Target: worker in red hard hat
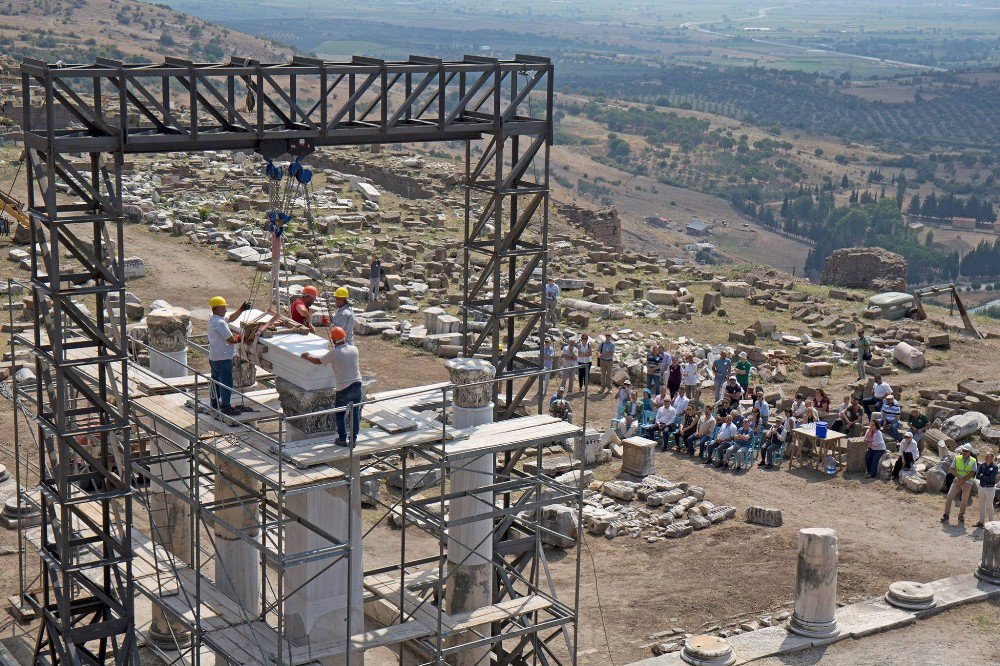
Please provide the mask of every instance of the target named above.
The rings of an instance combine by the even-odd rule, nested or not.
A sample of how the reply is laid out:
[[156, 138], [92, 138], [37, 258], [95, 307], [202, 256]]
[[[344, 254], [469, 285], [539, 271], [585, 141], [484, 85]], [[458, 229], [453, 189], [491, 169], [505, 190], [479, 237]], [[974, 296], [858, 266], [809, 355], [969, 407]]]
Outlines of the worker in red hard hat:
[[301, 295], [293, 300], [290, 307], [290, 313], [292, 320], [306, 327], [310, 333], [315, 333], [312, 321], [311, 305], [314, 303], [319, 294], [318, 289], [312, 285], [307, 285], [302, 290]]
[[[347, 333], [342, 327], [334, 326], [330, 332], [330, 338], [335, 346], [321, 357], [315, 357], [306, 352], [301, 353], [301, 358], [317, 365], [331, 365], [334, 375], [336, 388], [334, 408], [358, 405], [352, 410], [350, 433], [351, 446], [355, 443], [361, 417], [362, 385], [359, 363], [359, 353], [357, 347], [347, 341]], [[346, 419], [346, 410], [336, 413], [338, 437], [335, 443], [340, 446], [347, 446], [348, 438]]]

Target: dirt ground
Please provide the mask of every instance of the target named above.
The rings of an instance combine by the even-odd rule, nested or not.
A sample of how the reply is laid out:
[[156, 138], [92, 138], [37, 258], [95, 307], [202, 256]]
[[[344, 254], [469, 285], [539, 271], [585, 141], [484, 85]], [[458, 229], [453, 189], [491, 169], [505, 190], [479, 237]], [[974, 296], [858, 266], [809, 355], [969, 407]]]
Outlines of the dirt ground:
[[[694, 633], [727, 618], [789, 607], [793, 599], [797, 532], [801, 527], [820, 526], [836, 528], [840, 537], [840, 599], [849, 600], [882, 594], [890, 582], [902, 579], [926, 581], [972, 570], [980, 557], [980, 537], [970, 529], [939, 524], [942, 498], [931, 495], [913, 495], [885, 482], [827, 476], [811, 469], [732, 473], [704, 467], [681, 455], [658, 453], [657, 473], [676, 481], [704, 486], [712, 503], [737, 506], [739, 514], [752, 503], [782, 508], [785, 525], [771, 529], [750, 526], [739, 518], [680, 540], [649, 544], [641, 540], [584, 538], [580, 587], [580, 661], [585, 664], [624, 664], [650, 656], [648, 635], [676, 625]], [[245, 298], [253, 271], [223, 260], [221, 252], [199, 247], [134, 226], [128, 228], [128, 253], [144, 257], [148, 276], [129, 285], [146, 304], [156, 297], [193, 310], [196, 316], [208, 316], [200, 307], [209, 296], [220, 293], [236, 303]], [[441, 361], [421, 352], [373, 338], [360, 338], [364, 369], [376, 375], [379, 388], [390, 389], [447, 379]], [[958, 345], [938, 359], [941, 371], [934, 374], [934, 383], [951, 386], [961, 377], [975, 376], [983, 361], [1000, 350], [995, 340], [978, 347]], [[398, 552], [398, 532], [380, 526], [366, 542], [366, 566], [378, 565]], [[552, 573], [564, 599], [572, 591], [576, 567], [575, 552], [548, 551]], [[612, 408], [612, 398], [593, 396], [589, 422], [602, 428]], [[13, 593], [16, 556], [1, 555], [0, 593]], [[831, 656], [843, 651], [845, 663], [870, 663], [867, 648], [847, 646], [830, 648]], [[437, 548], [426, 539], [407, 536], [410, 555]], [[977, 609], [988, 624], [1000, 621], [996, 606]], [[595, 471], [598, 478], [613, 478], [620, 464], [613, 462]], [[10, 412], [0, 412], [4, 443], [9, 443]], [[13, 549], [12, 532], [1, 532], [0, 548]], [[894, 664], [890, 650], [876, 661]], [[947, 627], [928, 635], [940, 640]]]

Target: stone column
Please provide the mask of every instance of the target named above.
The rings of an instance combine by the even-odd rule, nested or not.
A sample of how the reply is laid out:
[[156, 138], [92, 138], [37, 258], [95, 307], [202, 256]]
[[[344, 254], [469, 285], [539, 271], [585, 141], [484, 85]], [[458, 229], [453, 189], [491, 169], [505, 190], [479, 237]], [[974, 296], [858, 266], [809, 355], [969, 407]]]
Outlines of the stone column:
[[981, 563], [975, 574], [978, 579], [994, 585], [1000, 585], [1000, 521], [987, 522], [984, 528], [983, 547]]
[[795, 609], [787, 627], [791, 632], [809, 638], [825, 638], [839, 633], [836, 620], [836, 593], [839, 550], [836, 531], [826, 528], [805, 528], [800, 531], [799, 549], [797, 569]]
[[[189, 458], [151, 464], [150, 476], [162, 479], [172, 490], [167, 490], [152, 482], [149, 496], [151, 540], [176, 557], [178, 566], [191, 565], [191, 507], [177, 494], [188, 495], [190, 486], [188, 482], [191, 468]], [[151, 643], [167, 651], [172, 651], [190, 644], [191, 636], [184, 623], [166, 614], [154, 602], [147, 638]], [[160, 436], [153, 439], [151, 446], [152, 455], [166, 455], [188, 450], [191, 442], [185, 435], [168, 430]], [[176, 583], [168, 571], [161, 579], [161, 584], [167, 589]]]
[[[448, 528], [447, 559], [450, 579], [447, 588], [447, 613], [452, 614], [476, 609], [493, 604], [494, 577], [492, 568], [493, 548], [493, 519], [487, 518]], [[452, 423], [458, 429], [493, 422], [492, 383], [468, 387], [456, 387], [452, 392]], [[488, 455], [464, 457], [449, 471], [452, 493], [469, 491], [493, 484], [495, 472], [495, 455]], [[458, 358], [446, 362], [452, 384], [459, 385], [493, 380], [496, 368], [486, 360]], [[492, 490], [451, 500], [448, 511], [449, 521], [459, 521], [489, 512], [495, 503]], [[458, 666], [489, 665], [490, 646], [483, 646], [460, 652], [451, 661]], [[450, 642], [459, 644], [468, 638], [459, 636]]]
[[170, 306], [156, 309], [147, 314], [146, 319], [150, 352], [149, 366], [151, 371], [165, 378], [183, 377], [187, 375], [187, 344], [191, 326], [190, 313], [184, 309]]
[[[295, 494], [286, 499], [287, 509], [345, 543], [350, 535], [351, 557], [334, 561], [334, 556], [291, 567], [286, 571], [284, 586], [286, 593], [296, 590], [285, 603], [286, 636], [295, 644], [314, 644], [345, 640], [348, 636], [347, 619], [350, 615], [350, 633], [356, 635], [364, 632], [362, 539], [360, 466], [356, 459], [336, 466], [351, 473], [352, 488], [340, 487]], [[305, 390], [278, 377], [276, 387], [284, 416], [289, 417], [333, 408], [335, 389]], [[286, 423], [286, 442], [310, 438], [325, 434], [332, 440], [335, 436], [335, 414], [303, 417]], [[293, 553], [328, 547], [330, 541], [294, 522], [287, 527], [285, 538], [285, 553]], [[321, 660], [329, 666], [347, 662], [345, 655]], [[363, 659], [363, 652], [353, 652], [352, 661]], [[331, 372], [327, 367], [315, 366], [317, 372]], [[348, 606], [348, 589], [352, 598]]]
[[[261, 552], [224, 526], [216, 523], [213, 527], [215, 540], [215, 583], [221, 592], [237, 602], [253, 617], [260, 613], [261, 575]], [[221, 457], [216, 457], [216, 463], [218, 468], [215, 486], [215, 501], [220, 502], [233, 502], [232, 506], [217, 510], [218, 517], [247, 537], [259, 536], [260, 507], [256, 497], [258, 482], [252, 476]]]

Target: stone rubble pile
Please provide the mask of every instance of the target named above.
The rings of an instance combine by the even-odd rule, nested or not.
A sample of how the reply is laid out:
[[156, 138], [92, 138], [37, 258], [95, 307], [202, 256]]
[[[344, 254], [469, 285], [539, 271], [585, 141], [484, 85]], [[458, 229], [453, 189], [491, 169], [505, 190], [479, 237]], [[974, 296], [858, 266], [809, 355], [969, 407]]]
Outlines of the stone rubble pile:
[[696, 530], [704, 529], [735, 517], [736, 507], [716, 505], [704, 498], [706, 494], [703, 488], [685, 483], [676, 483], [655, 475], [650, 475], [637, 482], [621, 480], [592, 483], [584, 495], [583, 515], [585, 528], [590, 534], [611, 539], [618, 537], [643, 538], [650, 543], [687, 536]]

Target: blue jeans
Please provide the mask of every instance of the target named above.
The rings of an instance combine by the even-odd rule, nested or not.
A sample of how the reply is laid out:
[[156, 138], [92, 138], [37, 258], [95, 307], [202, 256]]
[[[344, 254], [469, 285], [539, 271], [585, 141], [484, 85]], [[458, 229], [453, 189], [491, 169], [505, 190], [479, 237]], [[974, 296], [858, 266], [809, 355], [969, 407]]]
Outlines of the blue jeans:
[[877, 478], [879, 464], [881, 457], [885, 454], [885, 450], [874, 450], [870, 448], [866, 450], [866, 465], [869, 477]]
[[230, 358], [230, 360], [210, 361], [211, 375], [211, 379], [216, 383], [212, 385], [211, 396], [211, 407], [214, 409], [228, 409], [231, 405], [231, 391], [233, 379], [233, 362]]
[[649, 388], [654, 396], [659, 394], [660, 390], [661, 378], [659, 374], [654, 374], [652, 375], [647, 375], [647, 388]]
[[[362, 386], [361, 382], [355, 382], [344, 389], [336, 392], [334, 407], [345, 407], [352, 403], [358, 404], [361, 400], [362, 394]], [[346, 423], [346, 411], [336, 413], [336, 422], [338, 434], [338, 438], [343, 441], [348, 441]], [[353, 409], [350, 438], [351, 444], [355, 443], [361, 417], [361, 406], [359, 405]]]

